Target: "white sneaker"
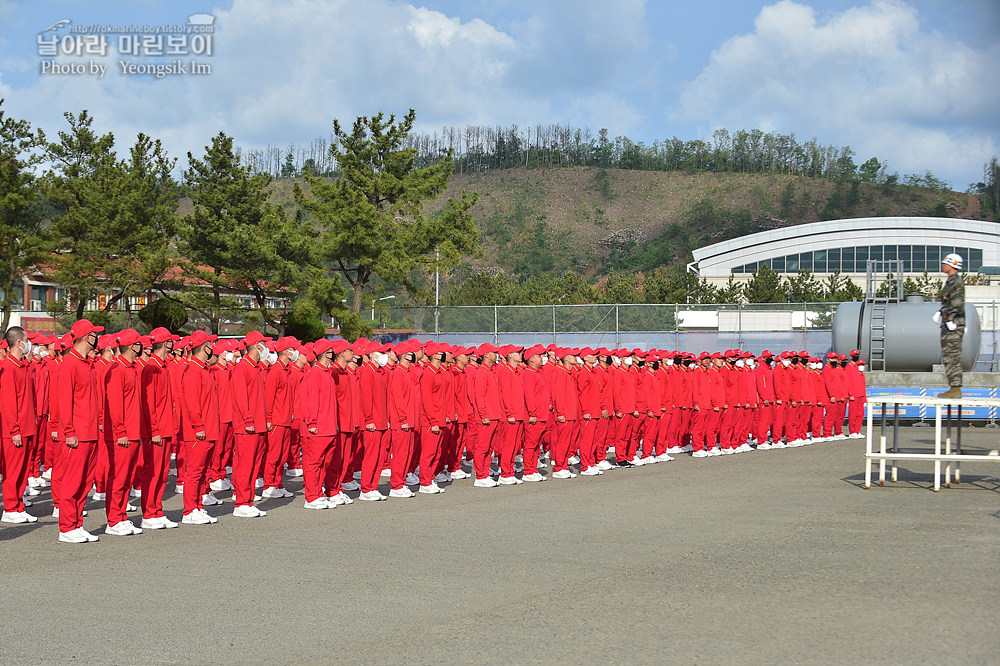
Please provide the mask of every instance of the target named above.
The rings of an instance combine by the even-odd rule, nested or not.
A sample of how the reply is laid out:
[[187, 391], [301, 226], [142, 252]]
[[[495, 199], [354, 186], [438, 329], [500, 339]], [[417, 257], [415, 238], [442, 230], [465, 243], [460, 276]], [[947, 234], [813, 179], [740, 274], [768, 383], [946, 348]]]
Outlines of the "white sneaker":
[[501, 476], [498, 481], [498, 485], [517, 485], [517, 478], [513, 476], [505, 477]]
[[641, 459], [642, 464], [647, 465], [654, 464], [660, 461], [654, 456], [646, 456]]
[[37, 496], [41, 494], [39, 490], [35, 487], [34, 487], [29, 484], [25, 488], [23, 495], [25, 497], [32, 497]]
[[41, 478], [47, 481], [51, 481], [52, 469], [48, 468], [43, 471], [42, 476]]
[[95, 491], [92, 496], [92, 499], [96, 501], [104, 501], [106, 498], [106, 493], [99, 493]]
[[264, 483], [263, 482], [263, 478], [261, 477], [262, 478], [257, 478], [255, 482], [255, 489], [259, 489], [263, 488]]
[[59, 532], [58, 542], [73, 543], [85, 543], [89, 541], [88, 537], [81, 534], [79, 529], [78, 529], [67, 532]]
[[21, 524], [37, 522], [37, 518], [28, 514], [25, 512], [12, 512], [4, 511], [0, 518], [0, 522], [15, 524]]
[[252, 505], [242, 505], [234, 508], [233, 515], [235, 517], [249, 518], [262, 517], [267, 513], [258, 509]]
[[667, 454], [679, 454], [684, 452], [683, 447], [677, 446], [672, 446], [665, 449]]
[[722, 455], [721, 451], [718, 447], [714, 447], [708, 451], [708, 455], [711, 456], [718, 456]]
[[209, 492], [202, 496], [202, 506], [211, 506], [222, 505], [223, 501], [215, 496], [213, 493]]
[[391, 468], [386, 468], [381, 471], [380, 476], [383, 477], [391, 477]]
[[193, 525], [201, 525], [210, 524], [210, 521], [207, 516], [203, 516], [199, 511], [194, 510], [182, 517], [182, 524]]
[[693, 446], [689, 444], [682, 447], [681, 448], [681, 452], [684, 453], [689, 453], [693, 451]]
[[667, 453], [663, 453], [655, 457], [658, 462], [667, 462], [672, 461], [675, 459]]
[[162, 518], [156, 518], [146, 519], [144, 518], [141, 522], [140, 527], [145, 530], [153, 530], [164, 529], [167, 527], [162, 521], [166, 519]]
[[387, 499], [387, 496], [382, 494], [379, 490], [372, 490], [374, 491], [363, 492], [359, 497], [360, 500], [365, 501], [382, 501]]
[[184, 485], [182, 484], [176, 484], [174, 490], [175, 494], [183, 494], [184, 490]]
[[461, 469], [450, 472], [450, 480], [463, 480], [469, 478], [470, 474]]
[[389, 497], [394, 498], [411, 498], [415, 496], [415, 493], [408, 488], [405, 484], [402, 488], [390, 490]]
[[569, 479], [574, 478], [578, 475], [567, 470], [560, 470], [552, 473], [552, 478], [559, 479]]
[[105, 530], [105, 534], [116, 536], [126, 536], [134, 534], [137, 528], [128, 520], [124, 520], [112, 526], [109, 525]]
[[292, 497], [294, 494], [283, 488], [273, 487], [268, 487], [262, 491], [262, 498], [279, 498]]
[[87, 531], [81, 527], [82, 528], [77, 528], [77, 532], [85, 538], [89, 542], [95, 542], [99, 541], [99, 536], [91, 533]]
[[354, 500], [348, 496], [345, 492], [341, 492], [336, 495], [342, 502], [343, 504], [348, 505], [353, 504]]
[[300, 468], [294, 468], [292, 469], [287, 469], [285, 472], [285, 476], [291, 478], [299, 478], [303, 476], [303, 470]]
[[482, 479], [476, 479], [473, 484], [474, 487], [489, 488], [495, 487], [499, 485], [499, 483], [491, 477], [488, 476]]
[[705, 458], [710, 457], [710, 454], [706, 451], [700, 450], [692, 453], [691, 458]]
[[414, 485], [419, 485], [420, 481], [418, 475], [410, 471], [407, 475], [405, 482], [407, 486]]
[[580, 460], [579, 456], [575, 455], [574, 455], [569, 458], [570, 459], [566, 462], [571, 465], [579, 464]]
[[196, 509], [195, 511], [204, 517], [208, 519], [209, 523], [214, 524], [218, 522], [218, 519], [214, 517], [209, 515], [204, 509]]
[[308, 509], [312, 509], [321, 510], [331, 508], [335, 508], [335, 506], [328, 503], [324, 497], [320, 497], [312, 501], [308, 501], [304, 502], [304, 508]]
[[758, 443], [756, 450], [770, 450], [772, 447], [772, 445], [766, 442], [762, 443]]
[[605, 459], [597, 463], [597, 468], [602, 471], [609, 471], [615, 468], [615, 466], [611, 462]]
[[134, 489], [130, 489], [129, 494], [129, 498], [141, 498], [141, 490]]
[[547, 477], [537, 472], [536, 473], [525, 475], [522, 478], [523, 481], [530, 482], [543, 482], [547, 480]]
[[258, 493], [255, 493], [253, 501], [258, 502], [262, 500], [263, 498], [262, 494]]
[[418, 492], [422, 494], [436, 494], [445, 493], [444, 489], [439, 487], [436, 483], [432, 482], [430, 485], [426, 486], [421, 485]]
[[331, 508], [335, 508], [336, 506], [345, 505], [347, 504], [342, 494], [336, 494], [338, 495], [328, 496], [324, 498], [326, 502]]
[[177, 528], [179, 524], [163, 516], [157, 519], [163, 526], [168, 529]]
[[229, 479], [223, 478], [223, 479], [214, 481], [210, 483], [210, 490], [214, 492], [220, 492], [234, 489]]
[[451, 480], [451, 475], [447, 471], [443, 471], [437, 475], [433, 479], [434, 483], [443, 483], [447, 482]]
[[353, 480], [346, 482], [342, 484], [342, 491], [355, 491], [360, 489], [360, 482]]
[[771, 447], [773, 449], [782, 449], [787, 448], [786, 444], [783, 442], [779, 441], [772, 442]]
[[140, 507], [136, 505], [130, 504], [132, 503], [127, 503], [126, 507], [126, 511], [129, 512], [133, 512], [139, 510]]
[[721, 454], [724, 455], [732, 455], [736, 453], [735, 449], [731, 448], [722, 448], [721, 450]]
[[592, 466], [580, 471], [580, 476], [596, 476], [601, 475], [604, 473], [595, 466]]

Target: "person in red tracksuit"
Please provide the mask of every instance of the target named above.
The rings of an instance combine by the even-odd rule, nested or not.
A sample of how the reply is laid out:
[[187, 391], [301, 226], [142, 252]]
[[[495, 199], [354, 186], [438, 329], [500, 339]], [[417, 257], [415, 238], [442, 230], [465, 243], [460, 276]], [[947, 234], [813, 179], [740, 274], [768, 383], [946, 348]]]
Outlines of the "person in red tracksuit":
[[175, 348], [172, 355], [167, 356], [166, 370], [171, 386], [171, 390], [174, 403], [173, 408], [176, 422], [175, 423], [176, 429], [172, 436], [172, 444], [171, 451], [175, 456], [174, 464], [176, 472], [175, 493], [183, 494], [184, 463], [184, 448], [181, 441], [181, 437], [183, 422], [182, 393], [181, 381], [188, 362], [187, 354], [187, 344], [188, 338], [183, 338]]
[[432, 342], [425, 345], [425, 352], [429, 358], [429, 362], [424, 368], [420, 381], [420, 419], [419, 423], [421, 432], [420, 477], [420, 487], [418, 492], [424, 494], [437, 494], [445, 492], [434, 480], [437, 464], [441, 451], [443, 431], [450, 421], [446, 411], [447, 394], [450, 382], [442, 365], [448, 353], [438, 344]]
[[773, 355], [766, 349], [758, 360], [758, 364], [754, 369], [756, 387], [760, 402], [754, 420], [753, 433], [758, 449], [767, 450], [773, 447], [768, 441], [768, 435], [772, 430], [774, 419], [775, 404], [776, 398], [773, 379]]
[[217, 360], [209, 369], [215, 383], [218, 396], [220, 428], [220, 433], [211, 461], [209, 478], [211, 491], [223, 491], [232, 489], [232, 485], [227, 478], [226, 466], [231, 458], [234, 440], [233, 427], [233, 404], [230, 383], [230, 376], [233, 352], [228, 341], [222, 340], [215, 343], [212, 350]]
[[789, 399], [786, 411], [785, 432], [786, 446], [797, 446], [801, 444], [800, 438], [802, 391], [801, 373], [798, 364], [798, 355], [794, 352], [789, 352], [788, 360], [790, 361], [786, 374], [789, 387]]
[[[335, 455], [336, 440], [339, 428], [337, 389], [331, 370], [333, 359], [333, 345], [329, 340], [321, 339], [314, 343], [315, 364], [305, 374], [299, 387], [302, 425], [304, 429], [302, 462], [303, 478], [304, 508], [321, 510], [336, 507], [337, 503], [330, 502], [324, 490], [324, 484]], [[339, 479], [336, 487], [332, 489], [335, 493], [340, 492]]]
[[348, 370], [354, 359], [354, 352], [347, 340], [335, 340], [332, 348], [334, 360], [330, 367], [331, 375], [336, 387], [337, 397], [338, 432], [336, 442], [324, 483], [327, 503], [335, 505], [352, 504], [353, 500], [343, 490], [343, 482], [348, 462], [353, 454], [353, 445], [359, 429], [360, 407], [356, 402], [359, 396], [357, 391], [353, 390], [355, 376]]
[[712, 410], [712, 390], [709, 374], [709, 365], [711, 361], [711, 355], [707, 352], [703, 352], [692, 374], [693, 413], [692, 420], [692, 456], [697, 458], [708, 457], [711, 446], [708, 440], [710, 426], [709, 419], [709, 414]]
[[713, 411], [708, 414], [709, 420], [708, 436], [707, 441], [710, 455], [721, 455], [719, 438], [722, 414], [728, 407], [725, 385], [725, 380], [722, 374], [722, 369], [726, 361], [720, 351], [711, 355], [711, 363], [709, 367], [709, 381], [711, 393], [711, 399]]
[[396, 347], [397, 362], [388, 374], [388, 387], [387, 406], [391, 431], [390, 492], [388, 497], [399, 498], [412, 498], [415, 494], [406, 486], [406, 477], [409, 470], [413, 453], [413, 434], [418, 424], [417, 403], [413, 381], [410, 375], [417, 355], [409, 343], [402, 343]]
[[671, 421], [668, 437], [669, 446], [666, 453], [680, 453], [691, 450], [691, 444], [693, 401], [692, 373], [694, 366], [693, 356], [685, 353], [678, 353], [674, 358], [674, 363], [672, 367], [674, 374], [674, 415]]
[[118, 354], [104, 376], [104, 406], [103, 411], [104, 440], [101, 444], [106, 447], [108, 464], [105, 503], [107, 522], [106, 535], [123, 536], [142, 533], [142, 529], [135, 526], [127, 516], [128, 501], [135, 469], [141, 450], [141, 393], [139, 377], [134, 370], [134, 362], [143, 349], [138, 332], [132, 329], [125, 329], [117, 334], [114, 341], [118, 349]]
[[644, 424], [642, 443], [643, 456], [640, 458], [637, 452], [635, 463], [644, 465], [658, 462], [656, 456], [664, 452], [657, 448], [657, 440], [662, 416], [661, 407], [660, 383], [656, 374], [660, 357], [654, 351], [649, 351], [640, 363], [638, 385], [645, 397], [645, 414], [641, 417]]
[[742, 406], [742, 389], [740, 379], [735, 367], [738, 354], [738, 350], [730, 350], [725, 353], [724, 363], [719, 369], [724, 382], [725, 400], [725, 406], [720, 421], [720, 442], [723, 454], [731, 454], [735, 452], [737, 435], [736, 430], [737, 422]]
[[386, 348], [374, 341], [366, 349], [366, 360], [357, 370], [360, 392], [360, 406], [363, 426], [362, 437], [363, 456], [360, 485], [361, 494], [358, 498], [365, 501], [378, 501], [388, 499], [378, 489], [378, 483], [387, 458], [390, 442], [388, 407], [388, 382], [384, 364], [377, 363], [386, 354]]
[[214, 524], [217, 520], [204, 510], [204, 498], [209, 490], [209, 468], [214, 448], [220, 437], [220, 423], [218, 390], [209, 365], [215, 361], [212, 345], [218, 338], [199, 330], [190, 335], [188, 345], [192, 355], [182, 377], [182, 407], [184, 416], [182, 423], [182, 445], [185, 455], [185, 460], [183, 485], [186, 490], [183, 496], [184, 513], [183, 524]]
[[673, 419], [674, 403], [674, 376], [672, 372], [673, 353], [662, 349], [658, 354], [659, 358], [654, 375], [657, 381], [660, 394], [660, 410], [659, 427], [656, 437], [658, 455], [656, 457], [657, 462], [674, 460], [666, 451], [670, 447], [669, 438], [670, 427]]
[[262, 354], [268, 354], [266, 343], [272, 341], [257, 331], [251, 331], [242, 341], [245, 351], [242, 360], [231, 370], [231, 389], [233, 401], [234, 455], [233, 461], [232, 482], [234, 489], [235, 505], [233, 515], [237, 517], [261, 517], [267, 514], [253, 505], [257, 470], [262, 467], [265, 449], [262, 439], [267, 429], [264, 381], [258, 362]]
[[263, 498], [275, 498], [292, 497], [292, 493], [285, 489], [283, 483], [285, 462], [290, 454], [294, 391], [290, 370], [297, 342], [294, 337], [284, 336], [275, 343], [276, 361], [267, 369], [264, 383], [267, 429], [267, 447], [264, 467]]
[[614, 426], [615, 422], [614, 417], [615, 408], [612, 376], [613, 366], [611, 351], [603, 347], [598, 354], [598, 363], [594, 368], [599, 380], [601, 417], [598, 421], [596, 428], [596, 434], [595, 457], [598, 469], [605, 472], [613, 468], [612, 464], [608, 460], [608, 449], [613, 443]]
[[[465, 452], [462, 464], [470, 468], [473, 468], [474, 452], [477, 447], [479, 429], [475, 411], [475, 376], [480, 368], [476, 347], [469, 347], [464, 349], [468, 360], [462, 371], [465, 376], [466, 399], [468, 414], [468, 422], [465, 429]], [[465, 478], [474, 477], [474, 474], [467, 473], [462, 469]]]
[[757, 391], [754, 367], [755, 360], [753, 354], [749, 352], [744, 352], [741, 357], [742, 367], [742, 373], [744, 385], [746, 403], [744, 416], [741, 427], [741, 447], [743, 451], [752, 451], [750, 444], [753, 437], [755, 420], [760, 404], [760, 399]]
[[141, 504], [143, 519], [140, 525], [141, 529], [160, 529], [177, 527], [177, 523], [170, 520], [164, 516], [162, 502], [169, 470], [169, 457], [177, 427], [177, 419], [174, 409], [173, 389], [168, 374], [166, 357], [172, 354], [172, 346], [179, 338], [164, 328], [156, 328], [149, 336], [152, 352], [147, 364], [140, 373], [140, 386], [142, 398], [142, 409], [146, 412], [141, 424], [149, 430], [142, 433], [143, 449], [143, 468], [140, 476]]
[[70, 333], [72, 345], [61, 366], [55, 386], [58, 399], [58, 430], [62, 451], [57, 458], [56, 474], [59, 491], [59, 541], [72, 543], [97, 542], [98, 538], [82, 528], [82, 513], [88, 490], [89, 472], [93, 464], [99, 439], [97, 393], [94, 377], [86, 357], [95, 349], [100, 332], [104, 330], [83, 318], [74, 323]]
[[580, 352], [584, 363], [574, 375], [577, 389], [580, 408], [580, 417], [577, 427], [576, 443], [580, 451], [580, 476], [596, 476], [604, 473], [597, 466], [597, 458], [595, 450], [597, 446], [597, 424], [602, 417], [600, 377], [596, 369], [597, 362], [596, 351], [587, 347]]
[[559, 348], [555, 351], [559, 362], [552, 373], [553, 386], [552, 391], [553, 416], [555, 417], [555, 440], [552, 451], [553, 473], [551, 478], [564, 479], [573, 478], [577, 475], [568, 470], [568, 461], [571, 441], [576, 431], [576, 423], [580, 416], [579, 395], [572, 369], [576, 364], [576, 358], [570, 349]]
[[50, 399], [49, 406], [49, 437], [46, 443], [45, 462], [51, 487], [51, 493], [53, 504], [53, 512], [52, 517], [58, 518], [58, 510], [60, 493], [54, 469], [58, 460], [65, 448], [60, 440], [58, 423], [59, 405], [58, 378], [63, 362], [71, 347], [65, 346], [62, 340], [57, 338], [53, 346], [54, 357], [48, 369], [50, 388], [49, 395]]
[[28, 371], [31, 355], [31, 345], [24, 330], [20, 327], [9, 327], [4, 338], [9, 351], [0, 363], [0, 395], [4, 396], [0, 402], [0, 449], [2, 453], [3, 483], [3, 511], [0, 522], [13, 523], [37, 523], [37, 518], [27, 513], [23, 496], [28, 485], [29, 463], [37, 426], [35, 410], [36, 404], [32, 379]]
[[38, 348], [32, 345], [34, 371], [32, 377], [35, 393], [36, 428], [34, 443], [34, 455], [29, 464], [29, 472], [28, 481], [29, 485], [38, 488], [50, 485], [42, 477], [43, 462], [46, 442], [49, 438], [49, 388], [47, 367], [51, 361], [47, 344], [48, 338], [40, 335], [37, 340]]
[[799, 429], [796, 436], [801, 444], [809, 444], [808, 434], [810, 430], [814, 407], [817, 400], [813, 380], [810, 372], [809, 361], [807, 356], [804, 364], [800, 356], [798, 371], [800, 378], [800, 408]]
[[867, 394], [864, 374], [865, 368], [865, 362], [859, 356], [844, 370], [850, 370], [853, 366], [854, 372], [847, 374], [847, 390], [850, 409], [848, 417], [849, 437], [854, 438], [862, 438], [860, 431], [863, 424], [865, 407]]
[[822, 360], [815, 358], [810, 358], [809, 373], [812, 383], [814, 399], [810, 421], [810, 430], [813, 440], [820, 440], [824, 439], [823, 424], [825, 410], [829, 404], [829, 399], [821, 371], [822, 367]]
[[[115, 360], [117, 350], [116, 335], [103, 335], [98, 338], [97, 356], [93, 360], [91, 366], [95, 376], [95, 384], [97, 389], [99, 410], [98, 419], [99, 429], [102, 429], [106, 419], [103, 411], [106, 403], [104, 394], [106, 383], [107, 375]], [[111, 440], [110, 434], [102, 431], [102, 439], [97, 448], [91, 481], [94, 487], [93, 500], [104, 501], [106, 494], [106, 484], [109, 472], [109, 463], [107, 442]]]
[[792, 400], [790, 371], [791, 360], [788, 352], [782, 352], [774, 366], [772, 377], [775, 395], [775, 406], [772, 424], [772, 448], [785, 448], [785, 439], [789, 430], [791, 402]]
[[612, 376], [615, 410], [615, 452], [616, 464], [620, 467], [633, 467], [629, 448], [634, 437], [636, 425], [639, 417], [636, 402], [635, 374], [630, 371], [633, 360], [630, 352], [621, 349], [617, 354], [621, 364], [614, 369]]
[[474, 470], [476, 476], [475, 487], [494, 487], [500, 484], [491, 478], [491, 459], [494, 452], [498, 450], [499, 424], [502, 413], [499, 382], [493, 370], [497, 359], [498, 350], [487, 343], [480, 346], [477, 351], [482, 360], [479, 369], [475, 372], [473, 394], [474, 416], [478, 429], [476, 447], [473, 454]]
[[842, 373], [838, 365], [839, 361], [835, 352], [830, 352], [827, 359], [828, 363], [822, 371], [824, 382], [830, 401], [824, 422], [824, 432], [827, 437], [833, 439], [841, 439], [842, 426], [843, 422], [842, 415], [838, 422], [838, 417], [842, 414], [841, 409], [848, 396]]
[[[290, 367], [290, 376], [293, 398], [293, 414], [289, 452], [285, 476], [297, 478], [302, 476], [302, 439], [304, 431], [300, 417], [301, 407], [298, 390], [305, 373], [309, 370], [309, 358], [303, 345], [297, 345]], [[316, 359], [313, 354], [312, 359]]]
[[501, 409], [498, 430], [500, 476], [498, 483], [502, 485], [516, 485], [521, 482], [515, 475], [514, 464], [515, 458], [520, 452], [523, 445], [524, 425], [527, 415], [523, 383], [519, 375], [517, 365], [521, 362], [520, 347], [508, 346], [500, 350], [500, 354], [505, 357], [492, 368], [498, 382]]
[[454, 430], [454, 441], [450, 451], [447, 466], [450, 480], [458, 480], [467, 479], [470, 475], [462, 469], [461, 462], [466, 451], [470, 456], [472, 450], [471, 441], [469, 437], [472, 408], [468, 384], [469, 376], [466, 371], [470, 363], [470, 355], [474, 350], [458, 346], [454, 351], [454, 362], [450, 368], [455, 404], [456, 419], [452, 425]]
[[523, 481], [539, 482], [544, 481], [548, 478], [538, 472], [539, 455], [542, 439], [547, 427], [552, 403], [546, 380], [541, 371], [544, 349], [540, 344], [527, 349], [524, 353], [525, 365], [520, 375], [523, 386], [527, 417], [525, 428], [523, 462], [524, 468]]

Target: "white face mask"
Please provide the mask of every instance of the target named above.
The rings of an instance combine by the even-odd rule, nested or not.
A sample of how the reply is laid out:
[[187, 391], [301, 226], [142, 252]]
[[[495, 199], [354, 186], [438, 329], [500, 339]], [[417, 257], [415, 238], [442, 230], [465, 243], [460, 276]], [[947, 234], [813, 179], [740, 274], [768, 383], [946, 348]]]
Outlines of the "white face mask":
[[44, 358], [48, 357], [49, 353], [46, 349], [42, 349], [38, 351], [38, 355], [40, 358]]
[[631, 366], [632, 364], [632, 358], [630, 357], [626, 357], [622, 359], [622, 363], [627, 367]]
[[790, 359], [782, 359], [781, 362], [782, 366], [786, 367], [786, 368], [790, 366], [791, 362], [790, 363]]
[[234, 354], [232, 351], [228, 351], [224, 353], [224, 358], [227, 363], [233, 361], [234, 359]]
[[29, 340], [25, 340], [21, 343], [24, 345], [24, 349], [23, 353], [25, 357], [30, 356], [32, 348], [32, 344]]
[[665, 363], [667, 366], [672, 366], [674, 362], [673, 359], [667, 359], [666, 358]]
[[292, 363], [296, 362], [298, 360], [299, 354], [298, 350], [292, 349], [289, 352], [289, 362]]
[[277, 353], [273, 352], [269, 352], [266, 357], [269, 365], [273, 365], [277, 360]]
[[746, 367], [753, 369], [756, 365], [754, 360], [752, 359], [747, 359], [745, 363]]
[[388, 362], [388, 358], [387, 354], [381, 353], [373, 353], [371, 357], [373, 362], [380, 367], [384, 367]]
[[543, 365], [543, 366], [547, 364], [549, 359], [547, 355], [543, 355], [542, 357], [541, 355], [541, 365]]
[[613, 357], [612, 358], [612, 364], [616, 367], [620, 366], [621, 364], [621, 360], [619, 357], [615, 356]]
[[865, 367], [864, 365], [860, 365], [858, 366], [857, 366], [859, 372], [864, 373], [865, 369]]
[[744, 359], [740, 359], [736, 361], [735, 365], [739, 368], [743, 368], [745, 365]]
[[266, 360], [269, 352], [266, 346], [262, 343], [257, 343], [257, 349], [260, 359]]

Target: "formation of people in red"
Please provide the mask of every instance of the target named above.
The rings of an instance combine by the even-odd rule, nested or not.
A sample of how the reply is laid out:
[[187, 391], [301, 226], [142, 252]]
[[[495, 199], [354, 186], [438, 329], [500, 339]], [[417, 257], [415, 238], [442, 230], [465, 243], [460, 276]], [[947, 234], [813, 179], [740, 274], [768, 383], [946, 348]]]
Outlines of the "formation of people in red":
[[[49, 487], [62, 543], [87, 543], [100, 538], [82, 528], [88, 494], [105, 503], [108, 535], [123, 536], [179, 526], [163, 513], [171, 462], [176, 470], [175, 492], [183, 493], [183, 524], [204, 525], [218, 522], [204, 507], [224, 504], [214, 493], [232, 491], [234, 517], [266, 516], [255, 501], [293, 496], [283, 480], [300, 476], [305, 509], [327, 509], [354, 502], [348, 492], [360, 490], [359, 499], [372, 501], [445, 493], [444, 484], [474, 477], [475, 488], [601, 475], [609, 470], [670, 461], [683, 452], [697, 458], [799, 446], [832, 439], [859, 438], [865, 403], [864, 360], [829, 352], [825, 363], [804, 351], [754, 354], [740, 350], [697, 354], [665, 350], [500, 346], [465, 347], [413, 339], [392, 345], [371, 341], [272, 339], [255, 330], [241, 339], [220, 339], [201, 330], [182, 338], [161, 327], [144, 336], [130, 328], [111, 335], [84, 318], [63, 337], [30, 335], [13, 326], [0, 344], [0, 472], [3, 476], [3, 523], [36, 523], [30, 500]], [[379, 491], [380, 479], [389, 475], [389, 494]], [[142, 512], [139, 526], [129, 518], [129, 512]]]

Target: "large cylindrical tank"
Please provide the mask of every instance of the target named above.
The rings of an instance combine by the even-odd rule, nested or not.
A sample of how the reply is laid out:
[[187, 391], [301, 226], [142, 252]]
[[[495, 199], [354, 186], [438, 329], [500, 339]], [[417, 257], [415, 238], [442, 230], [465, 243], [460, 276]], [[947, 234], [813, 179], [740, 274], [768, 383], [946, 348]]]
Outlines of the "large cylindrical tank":
[[[869, 337], [873, 307], [885, 307], [885, 371], [922, 372], [931, 371], [933, 365], [942, 363], [940, 340], [940, 326], [933, 321], [933, 315], [940, 307], [940, 303], [925, 301], [921, 296], [908, 296], [905, 302], [877, 306], [862, 302], [847, 302], [839, 305], [833, 321], [832, 342], [833, 350], [840, 354], [849, 354], [852, 349], [858, 349], [866, 360], [870, 359]], [[980, 350], [981, 332], [978, 314], [973, 304], [965, 303], [966, 326], [963, 338], [962, 366], [965, 371], [971, 371], [974, 367]]]

